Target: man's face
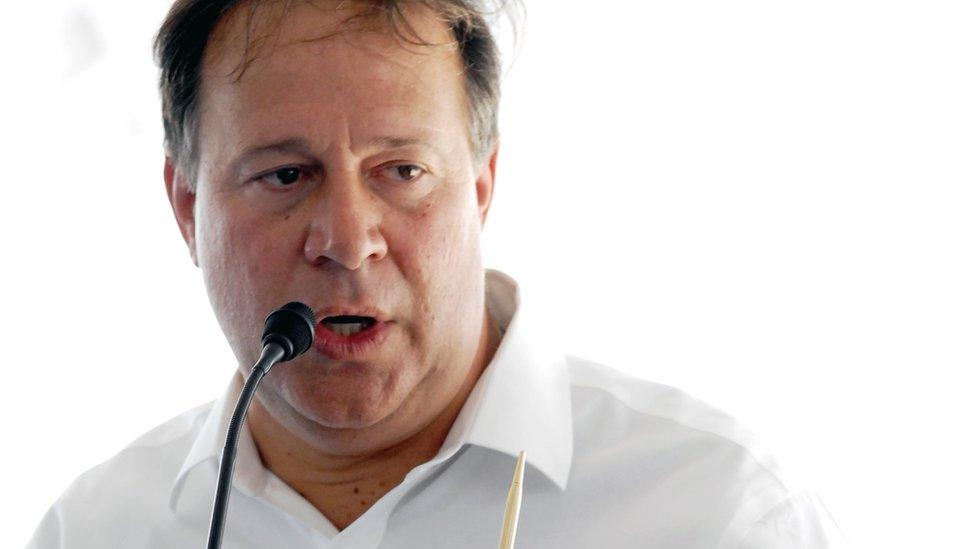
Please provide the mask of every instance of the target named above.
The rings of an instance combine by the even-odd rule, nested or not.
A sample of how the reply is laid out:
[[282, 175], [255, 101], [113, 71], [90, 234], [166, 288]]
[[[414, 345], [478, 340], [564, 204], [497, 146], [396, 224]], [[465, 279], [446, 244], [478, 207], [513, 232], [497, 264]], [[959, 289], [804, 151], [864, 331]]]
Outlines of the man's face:
[[[409, 436], [427, 424], [456, 395], [485, 339], [484, 277], [480, 252], [480, 233], [492, 194], [494, 155], [481, 166], [475, 166], [467, 135], [469, 126], [461, 63], [456, 48], [405, 46], [382, 32], [358, 31], [332, 35], [349, 12], [324, 10], [299, 2], [281, 23], [276, 47], [263, 47], [238, 81], [234, 72], [243, 56], [245, 15], [239, 10], [221, 23], [208, 43], [200, 92], [199, 171], [195, 193], [168, 164], [167, 182], [174, 209], [194, 259], [201, 268], [212, 306], [245, 374], [258, 357], [264, 318], [283, 303], [297, 299], [315, 309], [317, 322], [329, 316], [333, 323], [318, 325], [315, 345], [307, 354], [272, 370], [259, 391], [259, 400], [277, 421], [327, 451], [345, 451], [341, 443], [330, 448], [328, 440], [354, 441], [357, 431], [370, 427], [385, 445]], [[450, 31], [429, 14], [420, 14], [411, 21], [427, 41], [451, 43]], [[339, 315], [372, 317], [376, 324], [344, 324]], [[365, 327], [359, 335], [343, 333]]]

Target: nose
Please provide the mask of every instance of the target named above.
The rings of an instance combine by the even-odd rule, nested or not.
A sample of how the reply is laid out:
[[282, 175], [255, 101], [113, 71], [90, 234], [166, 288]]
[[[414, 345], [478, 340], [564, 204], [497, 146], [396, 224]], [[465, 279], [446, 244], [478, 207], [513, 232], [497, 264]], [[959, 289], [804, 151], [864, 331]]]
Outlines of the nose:
[[387, 254], [387, 244], [380, 230], [381, 213], [379, 199], [366, 188], [356, 173], [349, 171], [334, 174], [312, 198], [315, 213], [310, 224], [304, 247], [304, 253], [307, 260], [317, 267], [332, 262], [350, 270], [360, 269], [367, 262], [381, 260]]

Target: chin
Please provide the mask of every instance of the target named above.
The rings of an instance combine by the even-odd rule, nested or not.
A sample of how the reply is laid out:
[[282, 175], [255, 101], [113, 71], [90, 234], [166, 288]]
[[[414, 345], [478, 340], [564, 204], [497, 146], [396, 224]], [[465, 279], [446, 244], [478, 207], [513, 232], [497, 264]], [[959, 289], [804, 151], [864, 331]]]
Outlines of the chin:
[[390, 415], [386, 410], [365, 406], [360, 403], [352, 403], [347, 407], [335, 406], [322, 410], [315, 409], [312, 414], [305, 414], [306, 417], [323, 427], [330, 429], [339, 429], [346, 430], [371, 428]]
[[307, 391], [308, 387], [302, 387], [297, 391], [286, 391], [290, 396], [285, 399], [293, 410], [306, 420], [326, 429], [364, 429], [374, 426], [396, 411], [397, 396], [389, 392], [380, 392], [347, 387], [343, 388], [339, 383], [324, 391]]

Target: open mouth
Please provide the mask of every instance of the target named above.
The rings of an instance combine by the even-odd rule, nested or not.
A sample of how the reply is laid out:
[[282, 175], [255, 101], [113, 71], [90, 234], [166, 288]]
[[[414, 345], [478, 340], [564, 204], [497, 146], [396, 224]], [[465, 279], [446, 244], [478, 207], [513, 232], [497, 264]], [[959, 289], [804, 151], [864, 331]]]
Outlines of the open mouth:
[[366, 316], [346, 315], [339, 315], [337, 316], [330, 316], [323, 319], [320, 324], [334, 334], [342, 336], [348, 336], [356, 334], [373, 326], [376, 322], [375, 318]]
[[[316, 327], [313, 345], [318, 353], [330, 359], [343, 361], [358, 360], [367, 360], [378, 355], [383, 348], [384, 343], [391, 334], [393, 321], [377, 316], [343, 314], [323, 317]], [[367, 309], [357, 312], [372, 312]]]

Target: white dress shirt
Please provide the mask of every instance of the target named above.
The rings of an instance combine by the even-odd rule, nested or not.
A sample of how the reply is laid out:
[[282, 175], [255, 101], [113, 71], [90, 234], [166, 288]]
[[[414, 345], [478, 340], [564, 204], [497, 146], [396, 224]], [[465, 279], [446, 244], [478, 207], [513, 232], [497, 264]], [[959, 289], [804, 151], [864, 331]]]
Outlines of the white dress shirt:
[[[575, 549], [590, 548], [727, 548], [746, 549], [847, 547], [816, 495], [791, 489], [759, 442], [732, 418], [672, 388], [630, 377], [604, 366], [556, 352], [533, 322], [534, 312], [520, 297], [517, 284], [503, 273], [489, 270], [486, 275], [489, 312], [505, 330], [500, 347], [474, 388], [436, 457], [412, 470], [401, 482], [340, 533], [317, 509], [262, 464], [249, 430], [242, 429], [223, 542], [226, 549], [276, 548], [395, 549], [437, 548], [494, 549], [498, 546], [506, 498], [519, 451], [527, 451], [523, 497], [515, 547]], [[192, 409], [146, 433], [113, 458], [80, 476], [42, 518], [28, 549], [178, 548], [205, 547], [220, 455], [228, 422], [242, 386], [236, 374], [224, 395], [215, 402]]]

